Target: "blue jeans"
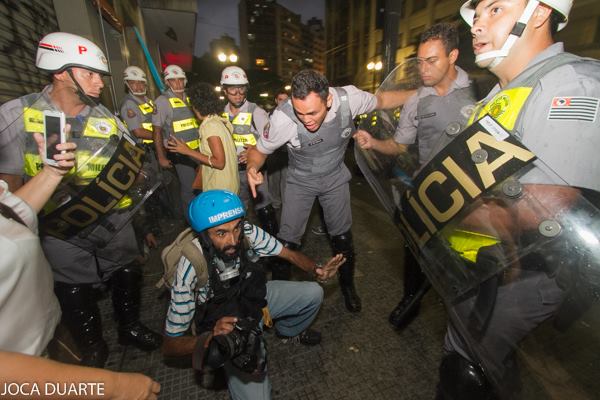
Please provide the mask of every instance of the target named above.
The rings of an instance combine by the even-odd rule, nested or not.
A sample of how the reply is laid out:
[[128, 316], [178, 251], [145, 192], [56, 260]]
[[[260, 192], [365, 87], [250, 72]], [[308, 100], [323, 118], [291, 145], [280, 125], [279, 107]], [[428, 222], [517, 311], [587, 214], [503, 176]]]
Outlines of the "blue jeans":
[[[296, 336], [308, 328], [318, 313], [323, 299], [323, 290], [321, 286], [314, 282], [270, 281], [267, 284], [267, 293], [266, 297], [270, 315], [279, 334], [286, 336]], [[227, 361], [225, 368], [228, 380], [228, 386], [230, 395], [233, 400], [269, 400], [271, 396], [271, 384], [267, 373], [259, 377], [250, 375], [238, 369]], [[261, 351], [265, 352], [264, 345]]]

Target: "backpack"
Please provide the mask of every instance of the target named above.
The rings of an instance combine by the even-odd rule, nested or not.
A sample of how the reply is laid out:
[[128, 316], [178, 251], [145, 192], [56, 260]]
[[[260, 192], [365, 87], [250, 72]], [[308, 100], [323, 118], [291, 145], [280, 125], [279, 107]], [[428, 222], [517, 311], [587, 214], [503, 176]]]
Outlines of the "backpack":
[[164, 269], [163, 277], [154, 285], [158, 288], [165, 286], [169, 288], [172, 287], [178, 264], [182, 256], [188, 259], [194, 268], [197, 276], [197, 288], [203, 287], [208, 281], [208, 274], [207, 263], [202, 251], [193, 241], [196, 237], [194, 231], [189, 227], [178, 235], [174, 241], [163, 249], [161, 253], [161, 258]]

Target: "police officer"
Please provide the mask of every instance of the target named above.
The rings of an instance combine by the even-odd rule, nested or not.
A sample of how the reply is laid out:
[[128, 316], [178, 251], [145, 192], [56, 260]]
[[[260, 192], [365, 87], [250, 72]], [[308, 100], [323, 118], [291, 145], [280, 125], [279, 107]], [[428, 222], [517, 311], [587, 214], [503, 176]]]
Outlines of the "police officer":
[[153, 142], [153, 137], [152, 116], [154, 109], [154, 104], [152, 100], [147, 97], [147, 82], [145, 72], [140, 68], [136, 66], [129, 66], [124, 70], [123, 79], [128, 92], [121, 104], [120, 111], [121, 118], [126, 124], [129, 130], [138, 138], [149, 144]]
[[187, 79], [184, 71], [178, 65], [168, 65], [163, 72], [163, 77], [168, 89], [155, 100], [155, 109], [152, 117], [153, 133], [153, 138], [159, 165], [164, 168], [169, 168], [174, 165], [180, 184], [180, 192], [183, 210], [187, 210], [188, 205], [194, 196], [192, 185], [195, 177], [197, 164], [188, 157], [175, 153], [170, 153], [171, 159], [167, 158], [165, 147], [169, 136], [173, 135], [182, 140], [193, 150], [197, 150], [199, 146], [198, 128], [199, 124], [191, 108], [185, 90]]
[[[236, 66], [228, 66], [222, 72], [220, 81], [227, 101], [224, 110], [224, 116], [229, 119], [234, 128], [233, 137], [238, 153], [238, 166], [240, 177], [240, 196], [246, 205], [251, 199], [246, 174], [246, 167], [247, 149], [256, 145], [258, 137], [268, 125], [269, 117], [265, 110], [254, 103], [247, 100], [247, 94], [249, 82], [244, 70]], [[253, 199], [255, 211], [263, 229], [273, 235], [277, 235], [278, 227], [275, 211], [272, 205], [268, 185], [265, 185], [259, 189], [257, 197]], [[273, 270], [273, 279], [282, 279], [277, 270]]]
[[[262, 320], [267, 327], [273, 324], [284, 341], [299, 342], [308, 345], [317, 345], [321, 339], [320, 333], [309, 328], [319, 310], [323, 297], [323, 289], [314, 282], [300, 282], [266, 281], [264, 272], [256, 262], [259, 257], [277, 256], [285, 258], [305, 271], [314, 273], [319, 281], [333, 276], [344, 259], [339, 253], [321, 267], [305, 255], [286, 248], [272, 236], [244, 220], [245, 214], [244, 204], [236, 194], [222, 190], [208, 190], [194, 199], [189, 210], [191, 225], [198, 236], [193, 242], [203, 254], [207, 264], [204, 269], [195, 269], [188, 259], [182, 256], [171, 291], [171, 301], [166, 320], [163, 353], [170, 356], [182, 356], [194, 353], [194, 366], [205, 374], [224, 365], [231, 397], [237, 399], [271, 399], [271, 385], [265, 369], [266, 351], [258, 323]], [[223, 344], [233, 337], [243, 340], [231, 348]], [[195, 321], [197, 336], [185, 335]]]
[[[146, 150], [147, 162], [151, 162], [154, 167], [156, 164], [156, 158], [154, 154], [153, 137], [152, 117], [155, 106], [152, 100], [147, 97], [147, 82], [145, 72], [140, 68], [136, 66], [129, 66], [124, 70], [123, 79], [128, 91], [120, 106], [120, 115], [130, 132], [136, 137], [142, 141]], [[133, 223], [136, 230], [143, 236], [148, 247], [157, 247], [157, 241], [155, 236], [160, 230], [157, 218], [161, 211], [160, 203], [158, 197], [160, 193], [156, 193], [148, 199], [144, 206], [140, 211], [137, 216], [138, 223]]]
[[[65, 113], [70, 129], [71, 140], [77, 144], [76, 159], [80, 166], [72, 180], [79, 191], [86, 185], [94, 184], [99, 173], [109, 162], [110, 155], [91, 156], [100, 146], [115, 142], [125, 130], [120, 122], [104, 107], [98, 103], [103, 86], [102, 76], [109, 73], [107, 61], [101, 49], [92, 42], [82, 37], [68, 33], [57, 32], [46, 35], [38, 44], [36, 66], [52, 75], [52, 83], [40, 93], [34, 93], [6, 103], [1, 108], [0, 130], [2, 139], [0, 163], [1, 176], [8, 181], [13, 190], [21, 185], [23, 179], [37, 174], [42, 165], [34, 147], [30, 146], [32, 133], [43, 131], [44, 127], [40, 121], [45, 109], [59, 110]], [[53, 269], [55, 282], [55, 291], [62, 309], [63, 321], [79, 346], [82, 365], [103, 366], [108, 354], [108, 347], [103, 339], [99, 310], [96, 303], [94, 288], [102, 282], [110, 283], [115, 314], [119, 323], [119, 339], [121, 343], [132, 343], [141, 348], [154, 349], [160, 345], [161, 337], [139, 322], [141, 271], [130, 264], [137, 255], [135, 236], [130, 223], [124, 223], [131, 199], [126, 196], [115, 205], [111, 202], [106, 208], [113, 207], [113, 212], [108, 218], [104, 229], [96, 229], [85, 238], [75, 237], [66, 241], [47, 235], [42, 240], [44, 251]], [[122, 225], [122, 229], [106, 237], [103, 232]]]
[[[384, 154], [397, 155], [408, 151], [408, 145], [418, 142], [419, 165], [423, 166], [432, 156], [434, 149], [441, 145], [437, 143], [444, 137], [457, 133], [464, 127], [475, 100], [471, 84], [466, 72], [455, 64], [459, 54], [457, 29], [450, 23], [441, 23], [432, 26], [422, 33], [417, 53], [418, 66], [423, 85], [407, 102], [403, 107], [399, 123], [393, 138], [382, 140], [375, 139], [366, 131], [360, 130], [355, 134], [355, 139], [361, 148], [374, 150]], [[398, 329], [404, 328], [417, 316], [422, 298], [430, 286], [411, 251], [405, 247], [404, 272], [404, 289], [403, 298], [389, 316], [389, 322]]]
[[[518, 138], [537, 158], [521, 177], [501, 191], [514, 201], [493, 197], [466, 215], [463, 224], [468, 224], [471, 231], [482, 232], [487, 225], [492, 227], [503, 248], [509, 247], [513, 255], [528, 247], [531, 251], [516, 261], [513, 257], [508, 269], [498, 277], [494, 290], [479, 286], [479, 294], [450, 308], [451, 319], [444, 346], [445, 354], [440, 370], [439, 397], [445, 399], [488, 399], [495, 392], [506, 398], [515, 398], [517, 389], [508, 378], [515, 369], [514, 351], [518, 343], [535, 328], [550, 317], [575, 319], [584, 311], [568, 307], [568, 299], [588, 291], [593, 280], [587, 278], [598, 268], [598, 260], [592, 257], [582, 264], [572, 262], [575, 248], [597, 247], [598, 232], [592, 229], [585, 232], [593, 238], [569, 246], [569, 241], [578, 240], [554, 221], [589, 205], [580, 194], [600, 192], [600, 165], [596, 152], [600, 142], [600, 64], [597, 60], [583, 59], [564, 52], [562, 43], [555, 43], [552, 36], [567, 24], [573, 0], [510, 0], [499, 2], [492, 0], [473, 0], [462, 4], [461, 15], [470, 26], [477, 66], [490, 70], [500, 81], [479, 105], [472, 119], [485, 118], [486, 124], [493, 118], [498, 125], [490, 125], [496, 134], [502, 133], [493, 127], [500, 126]], [[593, 213], [585, 212], [575, 225], [588, 228]], [[535, 198], [544, 203], [543, 207], [532, 207]], [[549, 171], [555, 172], [561, 179], [553, 180]], [[494, 172], [498, 173], [502, 165], [498, 160]], [[511, 252], [493, 258], [509, 257]], [[554, 234], [556, 241], [547, 241]], [[566, 250], [557, 252], [562, 246], [566, 246]], [[478, 328], [463, 329], [465, 325]], [[475, 324], [479, 319], [485, 323]]]
[[[353, 119], [357, 115], [371, 111], [376, 108], [393, 108], [401, 99], [384, 93], [375, 95], [359, 90], [353, 86], [330, 88], [326, 77], [313, 70], [303, 70], [294, 76], [292, 83], [292, 100], [274, 111], [269, 129], [262, 133], [255, 148], [248, 152], [248, 181], [254, 194], [255, 186], [263, 183], [263, 174], [258, 172], [269, 154], [287, 142], [289, 161], [287, 183], [278, 238], [290, 248], [299, 248], [315, 197], [323, 208], [328, 232], [331, 237], [334, 253], [343, 253], [347, 260], [339, 272], [339, 280], [346, 307], [350, 312], [360, 312], [361, 301], [354, 288], [354, 249], [351, 230], [352, 221], [348, 180], [352, 177], [343, 161], [347, 145], [355, 129]], [[280, 267], [289, 277], [289, 265]]]

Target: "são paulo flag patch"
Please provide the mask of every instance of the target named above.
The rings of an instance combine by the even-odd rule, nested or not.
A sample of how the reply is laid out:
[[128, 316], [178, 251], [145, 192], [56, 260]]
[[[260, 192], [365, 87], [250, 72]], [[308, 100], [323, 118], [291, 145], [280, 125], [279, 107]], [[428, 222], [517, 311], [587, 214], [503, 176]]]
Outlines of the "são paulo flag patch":
[[595, 122], [597, 116], [600, 103], [600, 99], [592, 97], [576, 96], [569, 97], [553, 97], [548, 114], [548, 120], [576, 120], [590, 122]]

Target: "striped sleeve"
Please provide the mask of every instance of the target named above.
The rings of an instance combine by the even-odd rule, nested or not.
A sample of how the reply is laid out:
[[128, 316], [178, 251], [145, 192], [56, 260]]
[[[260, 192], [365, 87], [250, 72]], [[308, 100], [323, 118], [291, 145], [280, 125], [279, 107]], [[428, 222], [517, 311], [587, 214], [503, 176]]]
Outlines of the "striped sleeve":
[[244, 233], [248, 240], [252, 248], [258, 255], [262, 257], [279, 255], [283, 249], [283, 245], [274, 237], [260, 228], [245, 221], [244, 228]]
[[193, 320], [195, 308], [195, 298], [194, 293], [197, 280], [195, 269], [187, 258], [181, 257], [178, 265], [174, 283], [171, 289], [171, 298], [169, 307], [166, 318], [165, 329], [166, 334], [170, 336], [179, 336], [184, 334], [188, 329]]

